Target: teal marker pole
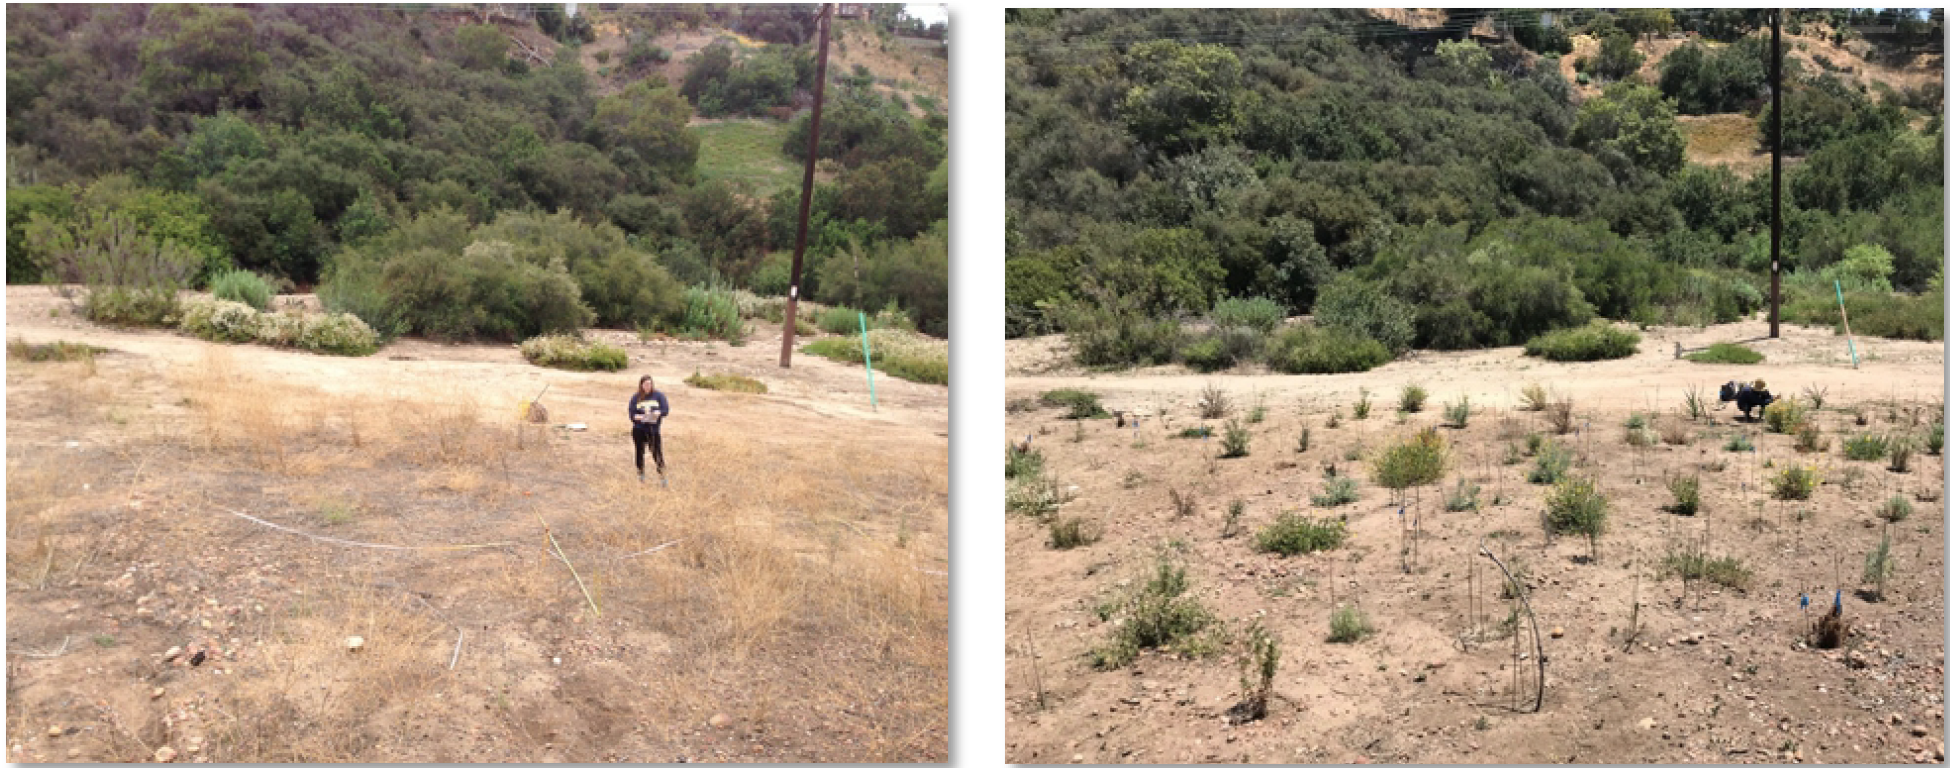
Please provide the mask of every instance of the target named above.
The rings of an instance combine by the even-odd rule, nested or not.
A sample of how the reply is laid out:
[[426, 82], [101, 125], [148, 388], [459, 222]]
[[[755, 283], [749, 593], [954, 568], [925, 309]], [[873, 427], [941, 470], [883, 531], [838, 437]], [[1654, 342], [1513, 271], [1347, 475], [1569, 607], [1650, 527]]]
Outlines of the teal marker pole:
[[877, 411], [877, 394], [875, 390], [871, 360], [871, 352], [866, 321], [863, 311], [859, 315], [861, 330], [861, 340], [863, 348], [863, 356], [868, 375], [870, 391], [870, 400], [875, 411]]
[[1859, 368], [1859, 362], [1853, 342], [1853, 337], [1848, 325], [1845, 304], [1839, 279], [1835, 284], [1840, 312], [1848, 342], [1849, 349], [1851, 357], [1852, 367]]

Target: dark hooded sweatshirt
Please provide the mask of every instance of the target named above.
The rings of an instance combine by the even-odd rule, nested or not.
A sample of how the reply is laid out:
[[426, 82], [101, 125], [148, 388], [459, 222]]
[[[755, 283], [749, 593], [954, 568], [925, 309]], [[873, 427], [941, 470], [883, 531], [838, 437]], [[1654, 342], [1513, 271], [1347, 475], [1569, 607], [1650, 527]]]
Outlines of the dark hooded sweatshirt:
[[[646, 397], [639, 391], [630, 398], [628, 411], [632, 421], [633, 429], [653, 433], [660, 433], [660, 425], [663, 417], [669, 415], [670, 411], [665, 394], [661, 390], [653, 392]], [[640, 413], [647, 414], [651, 418], [646, 421], [637, 421], [635, 417]]]

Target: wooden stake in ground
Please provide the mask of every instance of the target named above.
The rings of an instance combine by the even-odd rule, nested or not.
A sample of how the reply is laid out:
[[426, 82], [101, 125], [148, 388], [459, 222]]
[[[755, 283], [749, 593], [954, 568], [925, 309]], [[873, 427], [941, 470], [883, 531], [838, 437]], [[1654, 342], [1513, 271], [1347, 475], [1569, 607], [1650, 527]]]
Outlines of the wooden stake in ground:
[[542, 524], [546, 538], [555, 555], [564, 562], [571, 572], [572, 576], [596, 615], [600, 616], [601, 612], [599, 607], [573, 565], [562, 551], [558, 543], [553, 537], [549, 526], [543, 518], [536, 512], [537, 520]]

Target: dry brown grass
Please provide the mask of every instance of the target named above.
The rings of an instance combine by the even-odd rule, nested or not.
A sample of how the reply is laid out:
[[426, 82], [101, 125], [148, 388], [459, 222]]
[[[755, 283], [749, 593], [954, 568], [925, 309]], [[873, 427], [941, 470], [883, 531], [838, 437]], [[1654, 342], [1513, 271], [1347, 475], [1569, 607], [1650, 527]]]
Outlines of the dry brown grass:
[[[126, 614], [144, 592], [154, 612], [121, 628], [129, 675], [23, 678], [10, 698], [9, 726], [22, 733], [43, 731], [60, 704], [99, 695], [110, 704], [98, 717], [127, 724], [87, 747], [87, 757], [135, 760], [202, 736], [200, 758], [245, 762], [729, 759], [883, 761], [946, 757], [947, 579], [924, 571], [945, 556], [946, 458], [916, 457], [910, 445], [835, 440], [794, 446], [779, 465], [776, 444], [712, 430], [671, 442], [672, 488], [640, 485], [626, 467], [627, 437], [597, 431], [567, 439], [457, 388], [361, 397], [329, 393], [316, 382], [257, 377], [220, 348], [167, 372], [163, 402], [186, 401], [176, 422], [127, 433], [76, 471], [54, 456], [8, 461], [9, 632], [35, 648], [66, 633], [61, 611]], [[267, 529], [224, 513], [229, 508], [317, 536], [406, 547], [513, 542], [488, 549], [367, 550]], [[208, 646], [231, 675], [159, 663], [154, 655], [169, 644]], [[191, 703], [164, 725], [160, 707], [115, 698], [147, 689], [151, 678]], [[10, 392], [10, 409], [51, 425], [57, 386], [26, 400]], [[565, 564], [545, 549], [543, 519], [602, 610], [591, 611]], [[73, 583], [49, 609], [24, 597]], [[790, 751], [743, 752], [789, 732]], [[718, 711], [733, 713], [739, 728], [700, 728]], [[843, 710], [843, 735], [812, 733]], [[103, 390], [106, 407], [143, 407]], [[346, 636], [364, 636], [364, 651], [347, 652]], [[129, 587], [97, 588], [129, 573]]]

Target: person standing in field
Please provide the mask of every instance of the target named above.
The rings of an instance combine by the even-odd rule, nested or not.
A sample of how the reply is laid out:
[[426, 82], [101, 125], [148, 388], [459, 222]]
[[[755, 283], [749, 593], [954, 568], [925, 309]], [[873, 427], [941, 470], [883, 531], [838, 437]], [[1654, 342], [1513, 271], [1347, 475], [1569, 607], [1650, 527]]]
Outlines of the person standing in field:
[[662, 476], [665, 469], [660, 430], [662, 420], [669, 414], [669, 407], [665, 394], [656, 389], [651, 375], [643, 375], [640, 380], [638, 389], [629, 400], [629, 412], [633, 422], [632, 435], [635, 448], [635, 461], [640, 483], [645, 480], [644, 461], [644, 451], [647, 446], [650, 450], [658, 475]]

